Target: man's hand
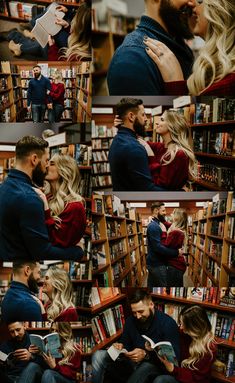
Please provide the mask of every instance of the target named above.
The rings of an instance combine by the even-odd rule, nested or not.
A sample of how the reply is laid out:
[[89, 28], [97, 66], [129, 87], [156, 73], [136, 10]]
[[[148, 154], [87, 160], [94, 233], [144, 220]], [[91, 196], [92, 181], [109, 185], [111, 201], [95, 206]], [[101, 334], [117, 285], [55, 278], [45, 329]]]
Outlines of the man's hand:
[[40, 349], [36, 346], [32, 344], [31, 344], [29, 348], [29, 352], [32, 354], [36, 354], [40, 353]]
[[115, 115], [114, 123], [114, 127], [117, 127], [123, 124], [123, 122], [121, 118], [120, 119], [119, 115]]
[[113, 346], [118, 350], [122, 350], [124, 347], [125, 346], [121, 343], [114, 343]]
[[32, 357], [30, 352], [26, 349], [19, 349], [14, 352], [14, 357], [19, 360], [25, 361], [29, 361], [31, 358]]
[[48, 110], [49, 109], [53, 109], [53, 105], [54, 104], [50, 103], [48, 104], [47, 105]]
[[133, 362], [138, 363], [142, 361], [145, 357], [147, 353], [146, 352], [145, 350], [139, 348], [135, 348], [133, 351], [126, 353], [125, 352], [125, 356], [132, 360]]
[[27, 109], [28, 113], [31, 113], [31, 106], [27, 106]]

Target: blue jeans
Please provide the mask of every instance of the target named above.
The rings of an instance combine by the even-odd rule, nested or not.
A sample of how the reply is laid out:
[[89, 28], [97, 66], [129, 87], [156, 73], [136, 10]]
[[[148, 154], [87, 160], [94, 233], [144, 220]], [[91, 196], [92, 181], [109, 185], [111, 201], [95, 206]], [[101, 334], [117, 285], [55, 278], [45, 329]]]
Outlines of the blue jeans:
[[184, 272], [174, 267], [169, 265], [168, 267], [167, 274], [167, 287], [183, 287], [183, 278]]
[[173, 376], [167, 375], [161, 375], [157, 377], [157, 379], [156, 377], [152, 383], [178, 383], [178, 382]]
[[31, 362], [23, 369], [23, 370], [20, 375], [15, 376], [10, 373], [6, 373], [6, 375], [1, 382], [6, 383], [40, 383], [43, 370], [37, 363]]
[[60, 122], [61, 120], [64, 109], [64, 107], [60, 104], [53, 104], [53, 109], [48, 109], [48, 117], [49, 123]]
[[167, 278], [168, 266], [163, 265], [161, 266], [157, 266], [155, 267], [147, 265], [148, 273], [149, 271], [147, 285], [149, 288], [156, 287], [166, 287], [167, 285]]
[[17, 31], [10, 31], [8, 35], [8, 41], [14, 40], [12, 41], [17, 44], [19, 43], [21, 46], [21, 52], [24, 54], [28, 54], [40, 57], [47, 60], [48, 56], [48, 50], [47, 46], [44, 48], [40, 47], [42, 46], [36, 41], [38, 40], [33, 40], [29, 38], [24, 36], [21, 32]]
[[49, 370], [45, 370], [42, 376], [41, 383], [70, 383], [74, 382], [75, 383], [75, 381], [65, 377], [58, 372], [53, 370], [47, 369]]
[[32, 104], [32, 118], [34, 123], [44, 122], [44, 117], [46, 109], [46, 105], [42, 104]]

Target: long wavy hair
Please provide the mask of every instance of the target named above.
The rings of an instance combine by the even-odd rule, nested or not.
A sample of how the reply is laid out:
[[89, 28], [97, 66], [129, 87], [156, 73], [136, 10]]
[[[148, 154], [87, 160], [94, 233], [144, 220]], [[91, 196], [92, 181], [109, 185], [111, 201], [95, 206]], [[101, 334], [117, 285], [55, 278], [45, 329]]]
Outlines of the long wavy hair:
[[184, 327], [184, 333], [188, 334], [192, 339], [192, 341], [189, 347], [189, 352], [190, 356], [182, 361], [181, 366], [191, 369], [198, 369], [195, 367], [195, 363], [204, 357], [205, 354], [210, 354], [213, 359], [213, 348], [215, 348], [216, 343], [215, 338], [211, 330], [212, 328], [206, 312], [203, 307], [195, 305], [190, 307], [185, 307], [180, 313], [179, 318]]
[[184, 209], [180, 208], [175, 208], [173, 214], [174, 219], [173, 222], [168, 231], [168, 233], [171, 231], [176, 230], [176, 229], [181, 231], [183, 232], [185, 237], [184, 239], [184, 243], [187, 237], [188, 218], [187, 213]]
[[81, 351], [78, 345], [74, 343], [72, 330], [71, 326], [69, 322], [58, 322], [53, 324], [54, 325], [56, 330], [59, 334], [61, 343], [61, 351], [63, 355], [63, 357], [61, 361], [59, 361], [59, 365], [63, 365], [68, 364], [66, 365], [71, 365], [70, 361], [77, 351]]
[[182, 150], [189, 159], [189, 174], [193, 177], [195, 177], [194, 167], [195, 169], [196, 160], [192, 149], [189, 143], [189, 126], [184, 116], [174, 111], [168, 110], [164, 112], [164, 118], [168, 125], [168, 129], [171, 136], [171, 140], [168, 144], [166, 153], [162, 156], [161, 161], [162, 166], [167, 165], [172, 162], [175, 158], [176, 154], [178, 150]]
[[79, 193], [80, 177], [80, 173], [76, 161], [69, 155], [56, 154], [51, 158], [51, 162], [54, 162], [58, 172], [59, 176], [55, 186], [55, 188], [51, 188], [51, 195], [48, 199], [48, 203], [53, 217], [56, 221], [69, 202], [84, 202], [83, 199]]
[[72, 299], [73, 297], [73, 293], [72, 284], [66, 271], [66, 270], [55, 267], [50, 267], [47, 272], [47, 274], [50, 279], [53, 289], [51, 302], [47, 309], [47, 314], [48, 320], [52, 321], [56, 319], [62, 311], [75, 306]]
[[214, 83], [219, 81], [229, 74], [235, 71], [235, 21], [235, 11], [234, 0], [220, 0], [214, 1], [208, 0], [204, 0], [204, 15], [208, 22], [208, 26], [204, 46], [200, 51], [199, 55], [194, 64], [193, 69], [193, 73], [189, 78], [187, 82], [189, 93], [193, 95], [199, 95], [204, 90], [209, 87]]
[[64, 58], [68, 61], [79, 61], [85, 59], [91, 59], [91, 5], [90, 1], [86, 1], [80, 5], [72, 21], [71, 26], [71, 33], [68, 39], [68, 47], [63, 49], [62, 50], [62, 58]]

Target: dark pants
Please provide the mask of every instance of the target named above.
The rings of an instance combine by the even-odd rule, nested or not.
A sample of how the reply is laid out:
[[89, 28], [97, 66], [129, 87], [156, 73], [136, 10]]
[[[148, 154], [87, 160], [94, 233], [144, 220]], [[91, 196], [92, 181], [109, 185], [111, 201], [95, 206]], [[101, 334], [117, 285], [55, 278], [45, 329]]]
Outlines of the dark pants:
[[64, 108], [61, 104], [57, 104], [53, 103], [53, 109], [48, 109], [48, 117], [49, 123], [60, 122], [61, 120], [64, 109]]
[[167, 285], [167, 278], [168, 266], [163, 265], [161, 266], [157, 266], [155, 267], [147, 265], [148, 273], [148, 278], [147, 285], [149, 288], [156, 287], [166, 287]]
[[46, 105], [42, 104], [32, 104], [32, 118], [34, 123], [44, 122], [44, 117], [46, 109]]
[[184, 271], [178, 270], [178, 269], [174, 267], [169, 265], [168, 267], [167, 274], [167, 287], [183, 287], [183, 279]]
[[38, 40], [33, 40], [29, 38], [24, 36], [21, 32], [17, 31], [10, 31], [8, 35], [8, 41], [14, 40], [12, 41], [17, 44], [19, 43], [21, 46], [21, 52], [24, 54], [29, 54], [35, 56], [41, 57], [43, 59], [47, 59], [48, 57], [48, 50], [47, 46], [44, 48], [40, 47], [42, 46], [36, 41]]
[[33, 362], [30, 362], [23, 370], [18, 376], [13, 375], [9, 372], [4, 374], [5, 375], [0, 375], [1, 379], [1, 383], [40, 383], [41, 381], [41, 377], [43, 373], [43, 369], [37, 364]]
[[49, 370], [45, 370], [43, 374], [41, 379], [41, 383], [70, 383], [74, 382], [75, 383], [75, 381], [65, 377], [58, 372], [53, 370], [47, 369]]

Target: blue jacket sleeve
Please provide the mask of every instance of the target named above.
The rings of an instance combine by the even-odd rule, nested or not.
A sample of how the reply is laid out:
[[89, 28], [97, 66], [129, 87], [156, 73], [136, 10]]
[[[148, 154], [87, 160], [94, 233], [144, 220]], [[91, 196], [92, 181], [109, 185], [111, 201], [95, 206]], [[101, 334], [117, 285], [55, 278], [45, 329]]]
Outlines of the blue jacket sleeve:
[[133, 188], [133, 191], [161, 191], [166, 189], [154, 185], [150, 172], [148, 164], [148, 158], [145, 152], [145, 149], [139, 145], [140, 147], [130, 148], [129, 153], [128, 160], [129, 158], [128, 165], [128, 172], [130, 176], [130, 180], [129, 181]]
[[83, 250], [78, 246], [71, 247], [64, 249], [50, 245], [47, 228], [45, 223], [45, 219], [42, 201], [38, 197], [35, 192], [35, 198], [31, 198], [29, 199], [25, 198], [20, 209], [21, 209], [21, 217], [20, 221], [21, 229], [22, 234], [25, 245], [31, 257], [36, 260], [59, 259], [64, 260], [68, 259], [73, 260], [78, 260], [82, 258], [83, 254]]
[[164, 83], [157, 67], [147, 54], [144, 47], [134, 46], [125, 46], [118, 48], [114, 55], [110, 65], [107, 78], [109, 91], [110, 95], [159, 95], [164, 94]]
[[130, 329], [131, 323], [131, 319], [129, 316], [126, 320], [123, 330], [122, 336], [121, 337], [119, 341], [121, 343], [123, 343], [125, 349], [127, 349], [127, 351], [132, 351], [133, 349], [133, 343], [130, 335], [131, 333], [131, 327]]
[[169, 248], [166, 247], [161, 244], [161, 230], [159, 226], [157, 225], [150, 224], [148, 227], [147, 232], [147, 237], [149, 242], [150, 240], [152, 250], [156, 253], [156, 257], [160, 255], [168, 258], [177, 257], [178, 255], [178, 250]]

